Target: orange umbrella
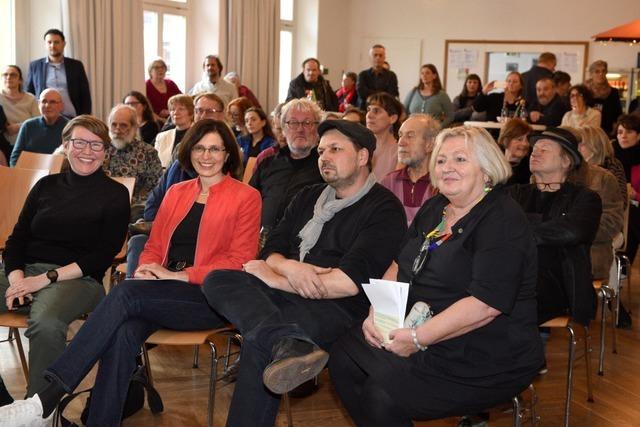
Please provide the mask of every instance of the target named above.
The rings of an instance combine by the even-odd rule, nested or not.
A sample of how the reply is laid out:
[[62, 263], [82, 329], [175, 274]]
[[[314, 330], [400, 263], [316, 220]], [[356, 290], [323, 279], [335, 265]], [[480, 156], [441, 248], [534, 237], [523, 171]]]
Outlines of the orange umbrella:
[[636, 19], [636, 20], [600, 33], [593, 36], [596, 41], [606, 41], [635, 43], [640, 42], [640, 19]]

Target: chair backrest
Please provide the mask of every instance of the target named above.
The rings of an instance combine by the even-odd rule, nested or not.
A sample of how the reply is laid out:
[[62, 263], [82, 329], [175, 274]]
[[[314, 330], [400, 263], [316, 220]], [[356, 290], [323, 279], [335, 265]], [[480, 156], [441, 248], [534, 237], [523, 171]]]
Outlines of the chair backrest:
[[0, 209], [0, 248], [4, 248], [5, 243], [8, 237], [12, 232], [23, 206], [28, 193], [39, 179], [49, 174], [49, 170], [39, 170], [15, 168], [0, 166], [0, 200], [3, 205]]
[[129, 197], [130, 201], [131, 201], [135, 186], [136, 178], [134, 177], [110, 177], [114, 180], [122, 184], [126, 187], [129, 192]]
[[245, 168], [243, 176], [243, 183], [248, 183], [250, 180], [254, 172], [256, 164], [257, 158], [258, 157], [249, 157], [246, 165]]
[[616, 250], [622, 252], [626, 252], [628, 238], [629, 216], [629, 211], [631, 203], [631, 196], [630, 198], [631, 190], [631, 186], [629, 183], [627, 186], [628, 192], [627, 190], [627, 195], [626, 208], [624, 213], [623, 228], [622, 234], [623, 232], [624, 241], [622, 247]]
[[[136, 179], [135, 177], [110, 177], [114, 180], [126, 186], [129, 193], [129, 198], [131, 203], [131, 201], [134, 190]], [[126, 238], [120, 251], [116, 256], [115, 259], [121, 259], [126, 256], [127, 246], [127, 241]]]
[[16, 164], [16, 168], [33, 169], [44, 169], [48, 170], [50, 174], [60, 173], [65, 158], [63, 155], [55, 154], [49, 154], [37, 153], [26, 151], [22, 151]]

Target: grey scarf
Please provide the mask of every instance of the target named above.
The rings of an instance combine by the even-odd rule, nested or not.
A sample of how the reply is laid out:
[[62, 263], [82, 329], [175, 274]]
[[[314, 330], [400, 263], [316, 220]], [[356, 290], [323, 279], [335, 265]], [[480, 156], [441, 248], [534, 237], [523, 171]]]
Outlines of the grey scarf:
[[315, 203], [313, 216], [300, 231], [298, 235], [301, 238], [299, 259], [301, 263], [310, 250], [314, 247], [318, 240], [322, 231], [324, 224], [332, 219], [337, 212], [354, 204], [367, 194], [376, 182], [375, 174], [370, 173], [365, 183], [357, 193], [350, 197], [343, 199], [336, 199], [336, 192], [334, 188], [328, 185], [322, 192]]

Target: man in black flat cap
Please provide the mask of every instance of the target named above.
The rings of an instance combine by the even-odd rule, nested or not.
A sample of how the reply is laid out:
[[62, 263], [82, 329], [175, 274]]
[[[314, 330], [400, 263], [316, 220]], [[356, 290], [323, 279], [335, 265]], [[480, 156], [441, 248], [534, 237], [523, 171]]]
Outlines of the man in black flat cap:
[[268, 238], [259, 258], [244, 265], [244, 271], [214, 271], [205, 278], [203, 290], [210, 305], [239, 329], [244, 338], [240, 368], [227, 421], [227, 425], [273, 425], [278, 411], [280, 396], [317, 375], [327, 362], [329, 346], [352, 326], [360, 324], [367, 314], [369, 304], [360, 284], [382, 276], [397, 253], [406, 230], [406, 219], [402, 205], [390, 191], [378, 184], [371, 170], [371, 159], [376, 143], [374, 135], [360, 124], [341, 120], [324, 121], [319, 127], [318, 166], [325, 183], [307, 187], [296, 195], [286, 210], [283, 218]]

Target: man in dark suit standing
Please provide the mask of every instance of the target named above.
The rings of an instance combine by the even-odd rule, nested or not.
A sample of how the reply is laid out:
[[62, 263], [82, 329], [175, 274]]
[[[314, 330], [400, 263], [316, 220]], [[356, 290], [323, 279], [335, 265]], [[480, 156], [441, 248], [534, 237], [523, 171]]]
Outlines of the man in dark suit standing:
[[28, 78], [25, 89], [38, 97], [45, 88], [52, 88], [57, 90], [63, 98], [64, 108], [63, 115], [70, 118], [83, 114], [91, 114], [91, 97], [88, 79], [81, 61], [63, 56], [66, 43], [64, 34], [58, 29], [50, 29], [45, 33], [44, 38], [49, 56], [32, 61], [29, 66]]
[[539, 80], [543, 78], [549, 78], [553, 79], [553, 75], [557, 62], [555, 54], [550, 52], [544, 52], [539, 55], [537, 65], [532, 66], [532, 68], [521, 75], [524, 82], [523, 93], [525, 99], [528, 107], [535, 103], [537, 98], [536, 85]]
[[386, 56], [386, 51], [384, 46], [377, 44], [370, 49], [369, 54], [372, 66], [371, 68], [361, 71], [358, 76], [357, 86], [357, 90], [359, 102], [359, 107], [366, 112], [367, 103], [367, 99], [371, 94], [379, 92], [385, 92], [396, 98], [399, 96], [398, 83], [397, 77], [395, 73], [385, 68]]

